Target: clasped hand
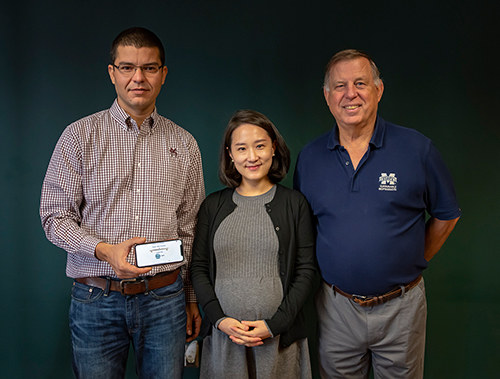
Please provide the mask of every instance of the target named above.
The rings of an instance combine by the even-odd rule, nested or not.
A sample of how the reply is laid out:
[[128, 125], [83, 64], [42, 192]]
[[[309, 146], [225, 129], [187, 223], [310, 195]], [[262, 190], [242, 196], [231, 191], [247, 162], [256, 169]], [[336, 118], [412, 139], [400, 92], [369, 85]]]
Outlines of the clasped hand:
[[264, 321], [263, 320], [251, 321], [239, 321], [233, 318], [227, 318], [219, 323], [219, 329], [228, 335], [232, 342], [249, 347], [259, 346], [263, 344], [263, 340], [271, 336]]

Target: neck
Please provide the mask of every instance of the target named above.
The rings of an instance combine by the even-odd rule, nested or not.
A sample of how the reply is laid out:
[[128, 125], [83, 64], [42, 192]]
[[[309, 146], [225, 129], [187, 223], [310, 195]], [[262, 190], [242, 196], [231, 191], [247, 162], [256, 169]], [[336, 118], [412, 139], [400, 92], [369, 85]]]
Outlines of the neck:
[[267, 178], [267, 180], [262, 180], [256, 183], [244, 180], [243, 177], [242, 183], [235, 189], [239, 194], [243, 196], [257, 196], [263, 194], [267, 192], [272, 188], [274, 184]]
[[338, 125], [339, 135], [339, 141], [341, 145], [345, 147], [352, 146], [368, 146], [369, 143], [373, 135], [375, 126], [373, 123], [371, 126], [344, 126]]
[[149, 108], [142, 110], [139, 111], [130, 109], [122, 104], [121, 105], [120, 99], [118, 99], [118, 103], [123, 110], [136, 122], [139, 129], [146, 118], [150, 116], [154, 110], [156, 104], [152, 104]]

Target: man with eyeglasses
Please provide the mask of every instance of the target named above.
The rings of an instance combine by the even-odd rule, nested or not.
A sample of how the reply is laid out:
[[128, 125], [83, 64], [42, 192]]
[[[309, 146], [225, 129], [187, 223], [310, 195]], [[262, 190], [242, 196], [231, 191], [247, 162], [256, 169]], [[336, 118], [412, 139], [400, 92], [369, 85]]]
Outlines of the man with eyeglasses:
[[[204, 195], [204, 187], [201, 158], [197, 143], [191, 134], [157, 113], [155, 103], [167, 74], [164, 49], [158, 37], [147, 29], [136, 27], [121, 32], [112, 43], [108, 72], [118, 96], [110, 109], [93, 114], [68, 126], [60, 137], [50, 161], [42, 188], [40, 212], [43, 227], [49, 240], [67, 251], [67, 275], [74, 279], [70, 312], [74, 373], [77, 378], [124, 378], [130, 341], [133, 345], [137, 374], [143, 378], [181, 378], [183, 370], [184, 342], [193, 340], [199, 333], [201, 319], [190, 280], [189, 269], [197, 212]], [[134, 246], [141, 243], [177, 239], [183, 240], [184, 261], [143, 268], [137, 267]]]

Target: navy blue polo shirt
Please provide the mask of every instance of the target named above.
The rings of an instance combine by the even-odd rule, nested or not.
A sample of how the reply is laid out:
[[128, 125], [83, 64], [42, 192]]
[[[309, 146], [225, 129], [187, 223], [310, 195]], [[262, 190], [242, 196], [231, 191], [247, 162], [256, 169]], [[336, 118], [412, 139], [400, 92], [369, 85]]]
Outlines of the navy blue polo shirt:
[[308, 200], [317, 219], [317, 257], [322, 276], [328, 282], [349, 293], [361, 295], [377, 295], [385, 293], [397, 286], [414, 280], [428, 266], [424, 256], [425, 211], [439, 220], [450, 220], [461, 216], [451, 175], [444, 162], [431, 140], [414, 130], [395, 125], [378, 117], [368, 150], [354, 171], [349, 154], [339, 143], [337, 126], [304, 147], [298, 157], [294, 179], [294, 187], [302, 192]]

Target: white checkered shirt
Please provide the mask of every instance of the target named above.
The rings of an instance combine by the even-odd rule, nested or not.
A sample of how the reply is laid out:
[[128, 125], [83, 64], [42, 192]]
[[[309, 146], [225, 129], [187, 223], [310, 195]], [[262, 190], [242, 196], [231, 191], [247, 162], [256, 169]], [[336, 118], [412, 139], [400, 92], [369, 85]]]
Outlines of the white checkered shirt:
[[[179, 238], [183, 241], [185, 262], [174, 264], [156, 266], [146, 275], [154, 275], [160, 272], [173, 270], [182, 266], [187, 301], [196, 301], [188, 274], [198, 209], [205, 195], [200, 151], [196, 141], [192, 135], [171, 121], [161, 116], [155, 111], [147, 118], [139, 129], [134, 121], [115, 101], [111, 108], [86, 117], [68, 126], [59, 139], [49, 164], [42, 188], [40, 211], [42, 225], [49, 241], [68, 252], [66, 274], [71, 278], [104, 276], [117, 277], [109, 264], [95, 258], [95, 246], [101, 242], [116, 244], [133, 237], [145, 237], [148, 242]], [[132, 249], [127, 258], [128, 263], [135, 264], [135, 257]]]

